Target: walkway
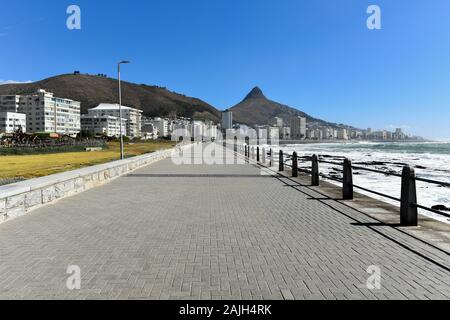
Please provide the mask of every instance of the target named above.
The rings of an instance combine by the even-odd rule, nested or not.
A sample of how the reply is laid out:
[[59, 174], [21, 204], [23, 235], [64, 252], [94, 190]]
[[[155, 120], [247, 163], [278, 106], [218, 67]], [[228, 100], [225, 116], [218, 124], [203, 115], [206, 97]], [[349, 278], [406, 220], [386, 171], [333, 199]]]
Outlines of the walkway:
[[[377, 225], [374, 220], [333, 200], [316, 200], [320, 195], [305, 187], [289, 187], [293, 183], [287, 179], [261, 175], [261, 169], [252, 164], [234, 165], [175, 165], [168, 158], [103, 186], [44, 207], [25, 216], [0, 225], [0, 299], [61, 299], [358, 299], [450, 299], [450, 260], [449, 255], [388, 226]], [[81, 290], [70, 291], [66, 287], [68, 265], [78, 265], [81, 270]], [[368, 266], [379, 266], [381, 273], [381, 290], [371, 290], [366, 287]]]

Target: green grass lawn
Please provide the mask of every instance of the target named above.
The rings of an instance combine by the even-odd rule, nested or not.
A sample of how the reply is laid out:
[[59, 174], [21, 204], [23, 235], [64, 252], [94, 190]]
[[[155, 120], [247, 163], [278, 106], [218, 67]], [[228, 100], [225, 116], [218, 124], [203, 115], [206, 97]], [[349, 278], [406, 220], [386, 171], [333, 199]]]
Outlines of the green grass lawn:
[[[106, 148], [102, 151], [88, 152], [74, 152], [47, 154], [0, 156], [0, 179], [7, 179], [22, 178], [27, 179], [39, 177], [76, 169], [117, 160], [120, 158], [119, 147], [119, 142], [109, 142]], [[147, 142], [127, 143], [124, 146], [125, 157], [131, 157], [173, 147], [175, 143], [171, 141], [145, 141]]]

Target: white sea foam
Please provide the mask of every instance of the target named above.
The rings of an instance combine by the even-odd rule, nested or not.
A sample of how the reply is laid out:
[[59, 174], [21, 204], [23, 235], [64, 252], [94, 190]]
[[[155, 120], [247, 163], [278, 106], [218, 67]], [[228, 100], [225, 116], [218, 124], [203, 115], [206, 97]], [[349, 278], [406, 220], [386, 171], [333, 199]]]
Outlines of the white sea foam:
[[[401, 174], [403, 164], [408, 164], [416, 169], [416, 176], [424, 178], [450, 183], [450, 144], [446, 145], [441, 142], [437, 143], [393, 143], [385, 144], [374, 142], [356, 142], [358, 143], [340, 144], [336, 143], [330, 144], [310, 144], [288, 145], [280, 147], [286, 152], [297, 151], [299, 156], [316, 154], [337, 157], [346, 157], [352, 160], [354, 165], [364, 166], [368, 163], [376, 162], [368, 167], [385, 171], [394, 171]], [[354, 184], [395, 197], [400, 199], [400, 189], [401, 181], [400, 177], [387, 176], [377, 173], [355, 170], [354, 178]], [[444, 205], [450, 208], [450, 188], [422, 182], [417, 182], [418, 203], [425, 206]], [[450, 219], [428, 211], [420, 209], [419, 213], [450, 224]], [[325, 174], [333, 173], [340, 174], [332, 168], [343, 169], [337, 166], [329, 165], [321, 163], [321, 172]], [[370, 196], [399, 206], [398, 202], [366, 192], [357, 190]], [[329, 181], [336, 184], [340, 183]]]

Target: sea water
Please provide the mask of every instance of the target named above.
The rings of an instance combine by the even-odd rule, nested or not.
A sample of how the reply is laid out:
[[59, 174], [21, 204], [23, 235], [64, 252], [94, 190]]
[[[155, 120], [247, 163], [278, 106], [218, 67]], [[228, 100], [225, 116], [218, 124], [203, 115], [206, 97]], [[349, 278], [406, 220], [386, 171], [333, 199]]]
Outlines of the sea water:
[[[328, 143], [285, 145], [279, 146], [287, 153], [297, 152], [299, 156], [309, 156], [314, 154], [331, 157], [327, 160], [340, 163], [342, 157], [346, 157], [352, 160], [353, 165], [361, 166], [401, 174], [403, 166], [407, 164], [414, 168], [416, 172], [416, 176], [429, 179], [450, 183], [450, 142], [370, 142], [351, 142], [347, 143]], [[401, 178], [359, 170], [354, 170], [354, 184], [395, 197], [400, 199]], [[417, 188], [418, 204], [430, 207], [440, 204], [450, 208], [450, 188], [443, 186], [417, 181]], [[320, 163], [320, 171], [325, 174], [342, 175], [339, 171], [343, 167]], [[419, 213], [444, 222], [450, 223], [450, 218], [420, 209]], [[400, 205], [396, 201], [355, 189], [356, 191], [395, 205]], [[310, 163], [300, 163], [299, 166], [308, 166]], [[340, 182], [328, 181], [339, 185]], [[277, 148], [273, 150], [278, 153]]]

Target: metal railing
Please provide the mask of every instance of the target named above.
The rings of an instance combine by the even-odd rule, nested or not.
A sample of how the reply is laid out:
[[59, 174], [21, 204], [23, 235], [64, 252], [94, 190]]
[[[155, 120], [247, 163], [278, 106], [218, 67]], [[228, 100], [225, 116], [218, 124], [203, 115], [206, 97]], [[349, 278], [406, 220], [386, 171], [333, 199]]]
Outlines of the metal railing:
[[[290, 167], [292, 177], [298, 177], [299, 172], [306, 174], [311, 176], [311, 186], [320, 186], [320, 178], [328, 179], [337, 182], [342, 183], [342, 200], [353, 200], [354, 196], [354, 188], [392, 200], [400, 203], [400, 226], [417, 226], [418, 222], [418, 209], [425, 210], [446, 217], [450, 217], [450, 214], [421, 205], [417, 203], [417, 194], [416, 181], [448, 187], [450, 187], [450, 183], [423, 178], [416, 176], [415, 170], [408, 165], [404, 166], [401, 174], [394, 173], [366, 167], [352, 165], [351, 160], [343, 157], [342, 162], [338, 162], [325, 160], [316, 155], [308, 156], [298, 156], [297, 152], [288, 154], [280, 150], [278, 156], [278, 171], [281, 172], [285, 171], [285, 167]], [[353, 170], [358, 170], [381, 174], [401, 178], [401, 197], [397, 198], [387, 194], [369, 189], [353, 183]], [[275, 165], [273, 149], [268, 149], [258, 146], [246, 145], [235, 145], [235, 151], [243, 155], [248, 160], [253, 159], [260, 163], [264, 164], [268, 163], [271, 167]], [[342, 166], [342, 178], [334, 177], [320, 172], [320, 163], [338, 166]], [[302, 163], [312, 163], [307, 169], [299, 166], [299, 161]]]

